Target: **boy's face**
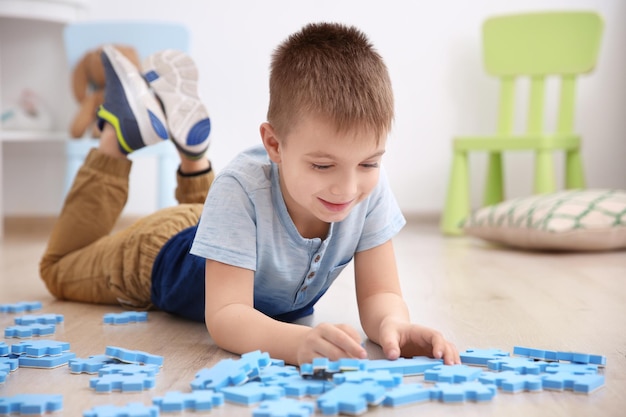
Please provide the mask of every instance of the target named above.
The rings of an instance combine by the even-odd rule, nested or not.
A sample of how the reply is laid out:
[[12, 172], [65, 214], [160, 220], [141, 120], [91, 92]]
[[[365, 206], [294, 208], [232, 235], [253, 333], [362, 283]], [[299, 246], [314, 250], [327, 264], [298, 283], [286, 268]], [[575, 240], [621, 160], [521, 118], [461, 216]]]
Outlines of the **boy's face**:
[[[346, 218], [352, 209], [369, 195], [378, 183], [381, 159], [385, 149], [386, 138], [377, 138], [373, 132], [365, 131], [352, 131], [345, 133], [338, 133], [332, 124], [314, 117], [308, 117], [301, 120], [284, 139], [275, 137], [272, 127], [265, 123], [260, 129], [271, 159], [279, 165], [280, 181], [284, 199], [291, 217], [300, 232], [322, 222], [327, 223], [340, 221]], [[268, 142], [275, 144], [268, 147]]]

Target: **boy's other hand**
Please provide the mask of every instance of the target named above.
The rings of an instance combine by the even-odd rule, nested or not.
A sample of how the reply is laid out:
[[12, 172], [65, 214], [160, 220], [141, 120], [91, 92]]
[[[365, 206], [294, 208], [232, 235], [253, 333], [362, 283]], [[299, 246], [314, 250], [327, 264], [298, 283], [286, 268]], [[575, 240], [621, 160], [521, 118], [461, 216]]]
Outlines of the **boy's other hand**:
[[297, 357], [298, 359], [298, 364], [311, 363], [314, 358], [324, 357], [334, 361], [344, 358], [353, 358], [366, 359], [367, 353], [361, 344], [361, 338], [357, 330], [350, 326], [345, 324], [337, 324], [321, 323], [309, 331], [299, 344]]
[[446, 365], [461, 364], [460, 356], [457, 349], [454, 344], [446, 340], [442, 334], [436, 330], [414, 324], [397, 321], [384, 321], [381, 326], [380, 337], [380, 344], [387, 359], [394, 360], [400, 357], [428, 356], [438, 359], [443, 359]]

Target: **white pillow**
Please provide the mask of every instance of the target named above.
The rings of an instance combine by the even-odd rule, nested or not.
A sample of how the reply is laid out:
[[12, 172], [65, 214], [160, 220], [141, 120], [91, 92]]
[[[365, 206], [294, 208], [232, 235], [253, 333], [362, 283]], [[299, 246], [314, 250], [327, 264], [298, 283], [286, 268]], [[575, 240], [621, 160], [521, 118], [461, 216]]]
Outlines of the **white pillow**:
[[481, 208], [468, 217], [463, 223], [463, 229], [466, 235], [477, 237], [489, 241], [526, 249], [577, 251], [587, 251], [610, 250], [626, 248], [626, 190], [591, 189], [589, 190], [569, 190], [509, 200], [498, 204]]

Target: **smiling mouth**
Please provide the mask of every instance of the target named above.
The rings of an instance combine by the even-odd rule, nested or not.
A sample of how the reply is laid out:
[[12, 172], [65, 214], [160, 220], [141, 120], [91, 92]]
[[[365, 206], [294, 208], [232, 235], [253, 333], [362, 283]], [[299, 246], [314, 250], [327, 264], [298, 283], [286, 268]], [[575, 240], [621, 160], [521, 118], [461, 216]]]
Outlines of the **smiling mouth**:
[[351, 205], [352, 201], [347, 202], [343, 203], [332, 203], [322, 199], [319, 199], [322, 203], [329, 211], [338, 212], [344, 211], [346, 209]]

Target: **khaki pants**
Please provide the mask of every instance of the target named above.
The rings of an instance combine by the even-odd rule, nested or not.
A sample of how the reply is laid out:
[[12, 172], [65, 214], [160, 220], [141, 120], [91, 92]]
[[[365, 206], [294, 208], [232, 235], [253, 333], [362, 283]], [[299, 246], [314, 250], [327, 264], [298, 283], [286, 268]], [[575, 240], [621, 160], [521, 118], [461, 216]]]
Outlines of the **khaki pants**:
[[214, 176], [213, 172], [191, 177], [177, 176], [176, 197], [180, 205], [160, 210], [136, 222], [127, 229], [110, 234], [127, 200], [129, 187], [128, 180], [132, 162], [128, 160], [112, 158], [95, 149], [90, 152], [76, 177], [51, 234], [47, 248], [40, 263], [40, 274], [48, 289], [53, 295], [60, 299], [102, 304], [122, 304], [133, 308], [150, 309], [151, 274], [153, 263], [162, 246], [173, 236], [180, 231], [196, 224], [202, 211], [202, 206]]

